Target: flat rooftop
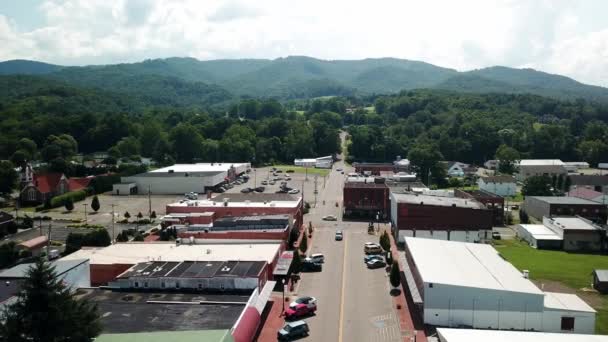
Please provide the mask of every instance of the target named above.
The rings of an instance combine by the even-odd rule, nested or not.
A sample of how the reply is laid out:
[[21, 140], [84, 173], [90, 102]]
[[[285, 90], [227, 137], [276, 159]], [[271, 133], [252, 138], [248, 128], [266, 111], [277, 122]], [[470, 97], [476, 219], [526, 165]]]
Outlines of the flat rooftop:
[[230, 329], [214, 329], [212, 330], [175, 331], [167, 331], [135, 333], [115, 334], [102, 334], [95, 339], [95, 342], [165, 342], [169, 341], [188, 342], [199, 342], [203, 341], [208, 342], [221, 342], [226, 341], [226, 337], [230, 335]]
[[392, 193], [398, 203], [419, 204], [431, 206], [454, 207], [476, 209], [486, 209], [484, 205], [476, 201], [471, 199], [467, 199], [452, 197], [437, 196], [416, 194], [408, 194]]
[[184, 164], [176, 164], [166, 167], [150, 171], [149, 173], [155, 174], [162, 173], [169, 173], [170, 171], [180, 173], [187, 172], [191, 173], [204, 172], [224, 172], [228, 170], [232, 167], [236, 168], [249, 165], [248, 163], [235, 163], [222, 162], [218, 163], [206, 163]]
[[119, 243], [105, 247], [85, 247], [64, 257], [60, 260], [89, 259], [91, 264], [135, 264], [152, 261], [171, 261], [175, 262], [204, 260], [209, 261], [218, 261], [239, 260], [272, 262], [278, 252], [280, 244], [276, 243], [261, 243], [205, 244], [191, 244], [186, 243], [179, 245], [172, 243]]
[[[59, 259], [51, 262], [51, 266], [55, 268], [55, 272], [57, 276], [59, 276], [88, 261], [87, 259], [75, 259], [67, 260]], [[23, 263], [15, 266], [9, 269], [5, 270], [0, 273], [0, 279], [12, 278], [15, 279], [26, 278], [28, 270], [36, 264], [32, 263]]]
[[241, 277], [246, 278], [257, 277], [266, 265], [265, 261], [227, 261], [223, 262], [213, 261], [203, 261], [167, 262], [157, 262], [150, 262], [137, 264], [117, 277], [120, 278], [140, 277], [151, 278], [159, 278], [163, 277], [178, 278], [206, 278], [229, 277]]
[[344, 188], [378, 188], [383, 189], [388, 187], [385, 183], [374, 183], [373, 179], [371, 182], [365, 182], [357, 180], [355, 181], [350, 181], [350, 178], [349, 181], [345, 182], [344, 184]]
[[512, 265], [503, 259], [493, 247], [489, 245], [419, 238], [406, 237], [405, 242], [412, 256], [423, 281], [429, 283], [434, 283], [459, 286], [536, 294], [544, 294], [529, 280], [524, 278], [522, 274]]
[[519, 162], [520, 167], [521, 166], [563, 166], [564, 162], [558, 159], [524, 159]]
[[556, 225], [557, 227], [568, 230], [587, 230], [594, 231], [600, 229], [600, 228], [594, 225], [583, 219], [576, 217], [550, 217], [552, 218], [543, 217], [543, 223], [546, 220], [547, 223]]
[[[257, 193], [251, 194], [235, 193], [233, 194], [222, 194], [210, 199], [190, 200], [184, 200], [179, 202], [168, 204], [168, 206], [177, 207], [215, 207], [219, 206], [236, 207], [269, 207], [292, 208], [297, 207], [302, 197], [294, 197], [288, 194], [276, 193], [271, 194]], [[223, 203], [226, 201], [226, 205]]]
[[554, 204], [564, 204], [585, 205], [601, 205], [599, 203], [584, 199], [576, 197], [566, 196], [529, 196], [529, 198], [533, 198], [547, 203]]
[[[230, 329], [235, 323], [249, 299], [249, 295], [226, 295], [188, 294], [165, 292], [116, 292], [109, 290], [90, 289], [84, 290], [80, 289], [78, 293], [81, 298], [86, 298], [98, 306], [104, 333], [128, 333], [166, 331], [185, 331], [215, 329]], [[234, 302], [242, 304], [199, 304], [200, 301]], [[148, 303], [148, 301], [173, 302], [192, 302], [197, 304], [171, 304], [167, 303], [157, 304]]]
[[437, 331], [441, 342], [485, 342], [489, 341], [496, 342], [511, 342], [515, 341], [520, 342], [608, 342], [608, 336], [602, 335], [550, 333], [540, 332], [529, 332], [517, 331], [495, 330], [462, 329], [438, 328]]
[[553, 231], [547, 227], [543, 225], [537, 224], [519, 224], [524, 229], [537, 240], [564, 240], [559, 236]]
[[586, 312], [595, 313], [596, 311], [580, 298], [577, 295], [564, 293], [545, 292], [544, 305], [545, 308], [561, 310], [566, 311], [571, 311]]

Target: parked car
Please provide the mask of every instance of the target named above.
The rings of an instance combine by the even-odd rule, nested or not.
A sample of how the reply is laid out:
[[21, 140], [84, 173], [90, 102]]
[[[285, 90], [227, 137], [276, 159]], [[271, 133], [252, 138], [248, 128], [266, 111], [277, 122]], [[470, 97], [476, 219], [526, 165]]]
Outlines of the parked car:
[[289, 340], [294, 338], [308, 336], [309, 332], [309, 327], [305, 321], [300, 320], [300, 321], [291, 322], [286, 324], [283, 328], [278, 331], [277, 336], [278, 340], [284, 341]]
[[364, 261], [365, 263], [369, 262], [373, 260], [379, 260], [384, 261], [384, 259], [382, 255], [376, 254], [372, 254], [364, 256]]
[[338, 241], [342, 241], [343, 239], [343, 234], [342, 230], [337, 230], [335, 234], [335, 240]]
[[279, 169], [275, 171], [277, 172], [275, 173], [283, 173], [283, 171]]
[[306, 304], [299, 304], [292, 308], [288, 308], [285, 312], [285, 316], [286, 320], [291, 320], [307, 316], [312, 315], [316, 312], [317, 308], [316, 304], [311, 306], [310, 306]]
[[317, 304], [317, 300], [315, 297], [309, 296], [302, 296], [291, 302], [289, 306], [290, 308], [294, 308], [298, 305], [301, 304], [305, 304], [309, 306], [315, 306], [315, 308]]
[[321, 253], [317, 253], [310, 255], [310, 257], [304, 259], [306, 260], [308, 259], [314, 262], [320, 263], [324, 263], [324, 255]]
[[365, 263], [369, 269], [374, 269], [379, 268], [386, 267], [386, 263], [382, 260], [374, 259]]
[[494, 231], [493, 233], [492, 231], [492, 238], [496, 240], [501, 240], [501, 234], [498, 232]]
[[289, 177], [285, 177], [286, 182], [287, 181], [289, 181], [293, 178]]
[[222, 187], [218, 187], [214, 189], [214, 192], [221, 193], [225, 192], [225, 189]]
[[383, 252], [382, 248], [378, 243], [368, 242], [367, 242], [364, 247], [364, 250], [365, 254], [379, 254]]
[[324, 215], [322, 219], [326, 221], [337, 221], [337, 217], [334, 215], [326, 215], [325, 217]]
[[301, 191], [298, 189], [292, 189], [287, 192], [290, 194], [297, 194]]
[[271, 185], [275, 185], [276, 184], [274, 180], [272, 181], [271, 181], [267, 184]]
[[295, 171], [291, 169], [289, 169], [285, 172], [288, 173], [294, 173]]
[[317, 272], [322, 271], [322, 264], [311, 260], [306, 260], [305, 258], [302, 262], [301, 267], [301, 271], [306, 272]]
[[254, 189], [256, 192], [263, 192], [265, 191], [265, 187], [263, 186], [261, 186]]
[[341, 168], [337, 168], [336, 171], [339, 171], [337, 172], [344, 170]]
[[262, 181], [261, 184], [264, 185], [268, 185], [268, 182], [266, 181]]
[[252, 190], [249, 188], [243, 188], [242, 190], [241, 188], [241, 193], [250, 193]]

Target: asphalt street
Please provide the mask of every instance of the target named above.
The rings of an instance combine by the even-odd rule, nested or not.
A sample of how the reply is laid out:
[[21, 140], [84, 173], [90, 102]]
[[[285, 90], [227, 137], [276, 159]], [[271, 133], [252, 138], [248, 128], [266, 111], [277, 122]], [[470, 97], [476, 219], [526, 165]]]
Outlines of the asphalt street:
[[[318, 310], [316, 315], [307, 319], [310, 327], [310, 336], [305, 340], [316, 341], [401, 341], [398, 321], [389, 292], [390, 288], [386, 271], [382, 269], [368, 270], [363, 261], [363, 244], [368, 241], [378, 242], [378, 236], [367, 234], [367, 222], [342, 222], [342, 191], [345, 175], [335, 169], [345, 168], [343, 162], [338, 162], [334, 166], [324, 189], [319, 190], [317, 206], [305, 217], [305, 222], [311, 221], [315, 229], [312, 244], [311, 253], [322, 253], [326, 256], [322, 272], [303, 274], [296, 294], [315, 296], [318, 301]], [[344, 241], [335, 241], [335, 232], [338, 228], [344, 231]], [[335, 215], [339, 221], [322, 221], [324, 215]], [[344, 173], [352, 172], [352, 168], [347, 168]], [[310, 194], [305, 194], [305, 201]]]

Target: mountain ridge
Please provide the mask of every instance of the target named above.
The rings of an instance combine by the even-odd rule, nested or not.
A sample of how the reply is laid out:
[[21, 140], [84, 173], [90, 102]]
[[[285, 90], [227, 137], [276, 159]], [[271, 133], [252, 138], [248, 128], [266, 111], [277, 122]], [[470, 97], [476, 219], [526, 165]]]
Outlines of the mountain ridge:
[[36, 75], [61, 80], [69, 84], [113, 90], [123, 77], [128, 84], [136, 83], [132, 78], [156, 76], [158, 82], [162, 77], [167, 82], [180, 82], [195, 83], [207, 92], [215, 93], [226, 92], [216, 98], [226, 98], [228, 93], [234, 96], [277, 98], [283, 100], [332, 95], [348, 96], [355, 95], [390, 94], [405, 90], [424, 88], [477, 93], [528, 93], [562, 99], [574, 100], [579, 98], [608, 103], [608, 88], [585, 84], [568, 77], [527, 68], [522, 69], [500, 66], [494, 66], [466, 71], [459, 71], [434, 65], [426, 62], [389, 57], [354, 60], [324, 60], [306, 56], [290, 56], [273, 59], [223, 59], [203, 61], [190, 57], [173, 57], [161, 59], [149, 59], [139, 62], [102, 65], [76, 66], [64, 66], [28, 60], [15, 60], [0, 62], [0, 75], [23, 74]]

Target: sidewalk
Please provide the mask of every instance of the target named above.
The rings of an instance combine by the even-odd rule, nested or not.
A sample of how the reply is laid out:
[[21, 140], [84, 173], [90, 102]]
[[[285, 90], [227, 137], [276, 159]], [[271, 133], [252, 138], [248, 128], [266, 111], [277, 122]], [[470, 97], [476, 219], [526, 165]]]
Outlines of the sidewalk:
[[288, 307], [288, 302], [282, 302], [282, 296], [275, 293], [274, 292], [267, 304], [270, 308], [267, 307], [265, 311], [267, 310], [267, 316], [261, 318], [264, 324], [261, 328], [260, 333], [256, 341], [261, 342], [277, 342], [277, 332], [282, 328], [285, 323], [284, 318], [282, 315], [281, 304], [286, 308]]
[[[426, 335], [424, 329], [424, 324], [420, 315], [414, 305], [408, 290], [407, 284], [404, 280], [403, 271], [403, 266], [398, 261], [399, 252], [393, 237], [389, 232], [391, 247], [391, 254], [393, 257], [394, 262], [398, 262], [402, 277], [400, 288], [401, 288], [401, 294], [393, 297], [393, 303], [398, 314], [399, 318], [401, 332], [405, 342], [410, 342], [414, 341], [419, 342], [427, 342]], [[414, 340], [414, 331], [416, 336]]]

